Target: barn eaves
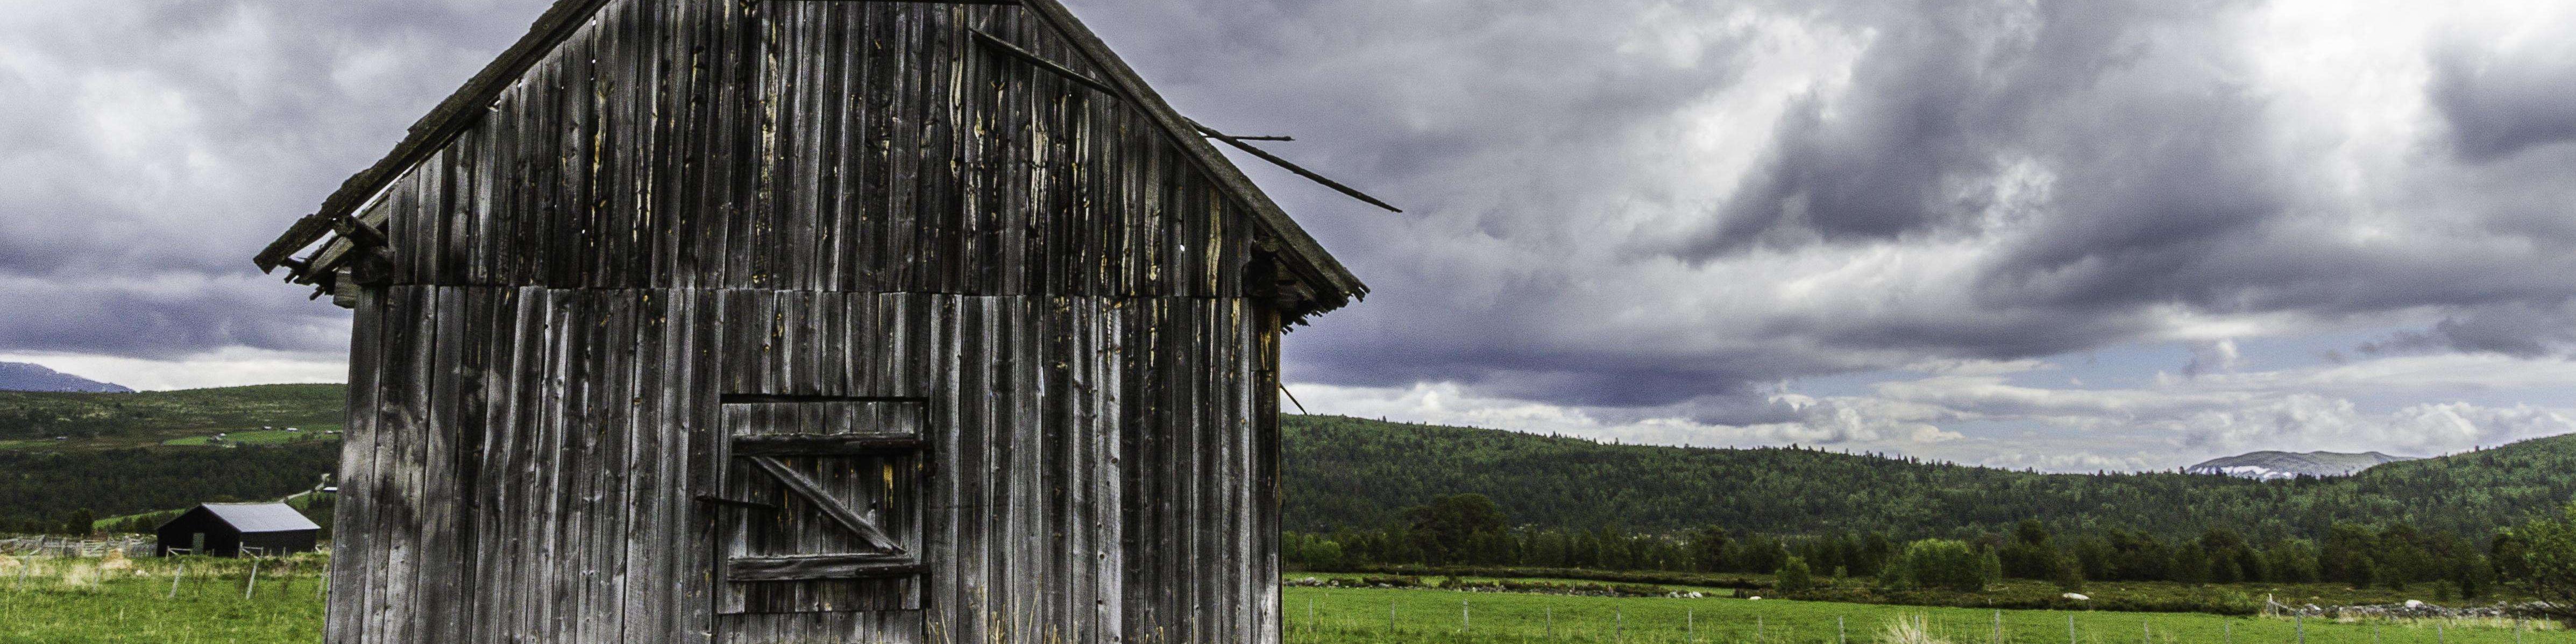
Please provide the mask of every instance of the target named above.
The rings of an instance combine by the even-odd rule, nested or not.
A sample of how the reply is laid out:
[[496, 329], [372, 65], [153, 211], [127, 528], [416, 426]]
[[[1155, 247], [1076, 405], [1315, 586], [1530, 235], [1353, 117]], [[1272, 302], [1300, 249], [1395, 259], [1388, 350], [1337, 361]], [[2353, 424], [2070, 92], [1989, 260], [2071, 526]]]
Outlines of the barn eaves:
[[[1368, 288], [1206, 140], [1214, 137], [1368, 203], [1400, 213], [1394, 206], [1200, 125], [1178, 113], [1057, 0], [741, 0], [748, 4], [818, 2], [911, 2], [1015, 6], [1029, 13], [1074, 47], [1083, 60], [1104, 73], [1096, 79], [1035, 55], [990, 34], [970, 29], [971, 37], [1075, 82], [1128, 101], [1220, 187], [1226, 197], [1254, 214], [1261, 248], [1281, 258], [1281, 297], [1301, 300], [1287, 319], [1295, 321], [1363, 299]], [[350, 178], [313, 213], [298, 220], [254, 258], [263, 272], [288, 267], [290, 282], [317, 285], [316, 297], [336, 292], [340, 279], [374, 282], [370, 273], [384, 234], [359, 215], [398, 179], [475, 125], [500, 96], [613, 0], [559, 0], [537, 19], [529, 33], [413, 126], [393, 150], [369, 168]], [[306, 258], [296, 259], [294, 253], [312, 247]]]

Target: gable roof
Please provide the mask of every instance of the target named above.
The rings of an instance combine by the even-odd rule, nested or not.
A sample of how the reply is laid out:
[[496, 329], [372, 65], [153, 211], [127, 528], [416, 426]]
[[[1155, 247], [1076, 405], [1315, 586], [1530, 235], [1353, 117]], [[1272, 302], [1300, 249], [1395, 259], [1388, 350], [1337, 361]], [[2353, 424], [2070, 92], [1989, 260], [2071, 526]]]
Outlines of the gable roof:
[[281, 502], [270, 503], [202, 504], [199, 508], [208, 511], [227, 524], [244, 533], [265, 533], [316, 530], [320, 527], [291, 506]]
[[[403, 141], [377, 163], [347, 180], [316, 212], [297, 221], [253, 260], [265, 272], [288, 263], [292, 254], [329, 235], [338, 221], [351, 217], [414, 166], [426, 160], [471, 126], [502, 93], [614, 0], [558, 0], [533, 24], [530, 32], [409, 129]], [[926, 0], [963, 4], [1015, 5], [1029, 11], [1080, 52], [1087, 63], [1102, 70], [1120, 98], [1130, 100], [1164, 134], [1215, 181], [1225, 194], [1252, 212], [1258, 225], [1278, 241], [1280, 255], [1290, 260], [1292, 270], [1315, 291], [1315, 312], [1327, 311], [1364, 297], [1369, 288], [1329, 253], [1199, 133], [1199, 125], [1178, 113], [1058, 0]]]

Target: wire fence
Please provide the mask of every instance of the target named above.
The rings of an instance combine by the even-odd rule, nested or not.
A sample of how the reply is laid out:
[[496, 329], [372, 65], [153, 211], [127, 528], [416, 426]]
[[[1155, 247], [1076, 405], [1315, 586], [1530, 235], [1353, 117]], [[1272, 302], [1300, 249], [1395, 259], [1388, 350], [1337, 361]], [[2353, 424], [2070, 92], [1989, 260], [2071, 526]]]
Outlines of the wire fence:
[[0, 555], [25, 557], [90, 558], [104, 557], [111, 551], [118, 551], [129, 557], [143, 557], [154, 555], [154, 539], [140, 536], [127, 536], [104, 539], [87, 539], [47, 536], [0, 538]]

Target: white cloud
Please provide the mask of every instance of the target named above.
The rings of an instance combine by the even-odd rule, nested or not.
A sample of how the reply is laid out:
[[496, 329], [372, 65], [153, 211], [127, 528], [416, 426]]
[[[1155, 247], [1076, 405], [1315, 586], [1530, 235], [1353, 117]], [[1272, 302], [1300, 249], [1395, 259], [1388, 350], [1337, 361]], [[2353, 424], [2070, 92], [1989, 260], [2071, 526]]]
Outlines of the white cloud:
[[[2418, 400], [2478, 373], [2486, 384], [2522, 387], [2576, 386], [2576, 369], [2557, 359], [2519, 359], [2491, 354], [2400, 357], [2275, 371], [2216, 374], [2196, 379], [2167, 379], [2139, 388], [2045, 387], [2008, 383], [2008, 376], [2058, 368], [2046, 362], [1919, 364], [1925, 375], [1871, 383], [1867, 394], [1832, 396], [1779, 393], [1767, 399], [1794, 412], [1788, 421], [1739, 424], [1694, 421], [1691, 406], [1608, 410], [1487, 396], [1456, 384], [1422, 384], [1403, 389], [1296, 385], [1315, 412], [1578, 436], [1647, 444], [1751, 447], [1802, 444], [1854, 450], [1894, 452], [1974, 464], [2059, 471], [2170, 469], [2218, 456], [2258, 450], [2375, 452], [2427, 456], [2576, 431], [2576, 411], [2529, 404], [2486, 405], [2455, 400], [2406, 403], [2377, 411], [2354, 400]], [[2337, 389], [2354, 397], [2317, 392]]]
[[258, 384], [347, 382], [348, 370], [344, 354], [271, 351], [235, 347], [199, 355], [162, 360], [93, 355], [33, 353], [0, 353], [0, 362], [22, 362], [40, 364], [57, 371], [99, 381], [109, 382], [144, 391], [191, 389]]

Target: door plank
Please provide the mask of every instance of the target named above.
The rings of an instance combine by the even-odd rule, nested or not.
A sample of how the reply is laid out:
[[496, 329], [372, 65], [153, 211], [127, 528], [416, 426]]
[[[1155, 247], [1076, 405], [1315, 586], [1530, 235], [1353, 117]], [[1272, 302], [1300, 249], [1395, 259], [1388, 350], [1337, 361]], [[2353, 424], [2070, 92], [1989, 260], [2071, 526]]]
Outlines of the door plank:
[[733, 438], [733, 451], [736, 456], [765, 456], [769, 457], [902, 455], [919, 451], [927, 444], [918, 434], [784, 434], [740, 435]]
[[926, 566], [910, 560], [909, 556], [899, 553], [827, 555], [780, 557], [736, 557], [728, 561], [727, 580], [737, 582], [792, 581], [894, 577], [916, 575], [926, 570]]
[[905, 553], [902, 546], [876, 526], [872, 521], [856, 513], [824, 491], [815, 481], [771, 456], [752, 456], [748, 459], [763, 471], [786, 485], [789, 490], [807, 499], [835, 521], [881, 551], [897, 554]]

